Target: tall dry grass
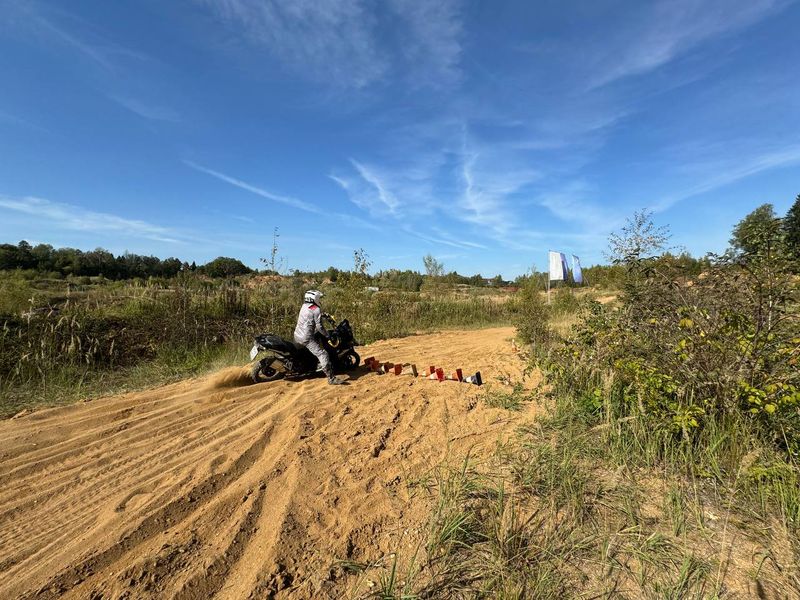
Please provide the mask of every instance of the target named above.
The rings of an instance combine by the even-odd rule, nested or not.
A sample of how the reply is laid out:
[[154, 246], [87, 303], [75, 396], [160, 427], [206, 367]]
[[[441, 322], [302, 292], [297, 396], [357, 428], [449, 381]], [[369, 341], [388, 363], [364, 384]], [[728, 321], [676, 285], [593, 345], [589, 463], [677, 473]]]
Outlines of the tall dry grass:
[[[291, 338], [304, 290], [316, 283], [289, 277], [265, 282], [250, 279], [216, 282], [189, 276], [168, 280], [112, 282], [57, 282], [45, 288], [27, 280], [0, 281], [0, 297], [10, 290], [0, 319], [0, 415], [12, 414], [27, 407], [69, 401], [84, 395], [104, 394], [119, 389], [198, 374], [213, 367], [244, 362], [254, 336], [267, 331]], [[483, 326], [510, 323], [519, 306], [514, 302], [497, 302], [488, 297], [441, 290], [435, 295], [395, 291], [367, 292], [364, 279], [343, 277], [338, 283], [321, 286], [326, 294], [324, 308], [338, 319], [349, 318], [360, 343], [445, 328]]]

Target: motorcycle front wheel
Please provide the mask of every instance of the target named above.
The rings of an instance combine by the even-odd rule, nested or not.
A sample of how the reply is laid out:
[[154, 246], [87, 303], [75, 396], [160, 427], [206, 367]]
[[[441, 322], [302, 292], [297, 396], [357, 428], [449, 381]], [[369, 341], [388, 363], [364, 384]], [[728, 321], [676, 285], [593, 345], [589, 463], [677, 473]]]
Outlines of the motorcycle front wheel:
[[360, 357], [358, 353], [352, 350], [344, 354], [341, 358], [342, 364], [345, 370], [352, 370], [358, 367], [360, 363]]
[[273, 381], [282, 378], [284, 374], [283, 372], [276, 369], [271, 365], [272, 361], [260, 361], [255, 363], [251, 369], [251, 377], [254, 383], [260, 383]]

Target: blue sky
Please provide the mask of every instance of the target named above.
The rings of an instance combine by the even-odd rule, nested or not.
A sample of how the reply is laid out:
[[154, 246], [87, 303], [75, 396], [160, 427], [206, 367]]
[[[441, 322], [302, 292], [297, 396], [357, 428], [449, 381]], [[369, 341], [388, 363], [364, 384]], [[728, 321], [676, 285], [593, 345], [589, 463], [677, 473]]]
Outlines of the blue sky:
[[651, 207], [659, 223], [671, 225], [674, 243], [696, 254], [725, 249], [732, 225], [761, 202], [771, 202], [784, 213], [800, 190], [800, 2], [779, 0], [553, 1], [505, 2], [394, 0], [174, 0], [76, 0], [72, 2], [0, 0], [0, 239], [172, 256], [204, 262], [218, 255], [237, 256], [252, 266], [269, 253], [273, 227], [280, 228], [280, 250], [289, 268], [350, 267], [354, 248], [364, 247], [377, 267], [422, 268], [421, 256], [429, 252], [459, 272], [511, 277], [546, 265], [548, 248], [578, 254], [586, 264], [602, 261], [607, 235], [636, 209]]

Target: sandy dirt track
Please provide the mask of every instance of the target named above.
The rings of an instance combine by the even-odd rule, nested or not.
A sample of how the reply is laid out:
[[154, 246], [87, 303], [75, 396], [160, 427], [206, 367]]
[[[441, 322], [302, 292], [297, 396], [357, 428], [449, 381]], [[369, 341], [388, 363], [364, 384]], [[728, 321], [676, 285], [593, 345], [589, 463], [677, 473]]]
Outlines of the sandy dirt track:
[[[355, 577], [336, 568], [337, 560], [372, 561], [412, 545], [427, 514], [425, 503], [408, 495], [407, 480], [449, 457], [487, 453], [529, 415], [490, 408], [481, 401], [483, 390], [470, 385], [356, 371], [347, 386], [328, 386], [323, 379], [246, 385], [237, 368], [201, 379], [35, 413], [0, 423], [0, 598], [336, 598], [360, 595]], [[479, 368], [490, 383], [503, 374], [520, 382], [523, 364], [512, 351], [510, 327], [434, 334], [378, 342], [358, 351], [390, 361], [463, 367], [466, 374]]]

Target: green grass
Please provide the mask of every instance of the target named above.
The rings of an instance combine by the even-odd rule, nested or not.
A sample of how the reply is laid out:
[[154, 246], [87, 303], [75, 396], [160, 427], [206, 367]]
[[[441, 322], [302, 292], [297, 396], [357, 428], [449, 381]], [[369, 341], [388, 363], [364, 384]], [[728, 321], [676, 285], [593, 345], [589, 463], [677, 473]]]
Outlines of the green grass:
[[248, 360], [246, 348], [236, 345], [225, 345], [195, 349], [177, 348], [161, 348], [153, 359], [143, 361], [139, 364], [114, 370], [99, 370], [84, 366], [70, 366], [44, 373], [36, 383], [19, 386], [0, 386], [0, 418], [7, 418], [25, 410], [62, 405], [81, 400], [89, 400], [109, 395], [146, 389], [214, 371], [227, 366], [245, 364]]
[[496, 386], [488, 386], [484, 393], [484, 401], [486, 405], [491, 407], [514, 411], [519, 411], [533, 399], [532, 393], [525, 390], [522, 384], [518, 383], [512, 386], [511, 391], [507, 391]]
[[[409, 477], [428, 494], [431, 509], [425, 542], [409, 557], [393, 556], [391, 576], [380, 581], [403, 582], [401, 595], [396, 585], [380, 587], [377, 597], [436, 598], [556, 598], [565, 597], [720, 598], [750, 596], [757, 590], [765, 597], [800, 596], [800, 471], [791, 450], [792, 421], [761, 422], [740, 410], [705, 411], [700, 423], [690, 420], [692, 402], [664, 404], [665, 410], [645, 410], [646, 394], [658, 392], [668, 399], [668, 387], [677, 374], [643, 371], [644, 386], [636, 388], [595, 357], [621, 337], [607, 335], [604, 320], [620, 306], [601, 311], [587, 302], [593, 295], [562, 292], [547, 306], [537, 290], [524, 288], [516, 301], [525, 309], [513, 313], [520, 339], [528, 345], [532, 362], [545, 369], [547, 413], [498, 450], [493, 458], [479, 465], [466, 460], [462, 466]], [[485, 405], [518, 411], [531, 399], [521, 387], [492, 387], [485, 390]], [[704, 399], [705, 405], [736, 409], [735, 399]], [[782, 353], [773, 360], [787, 360]]]
[[[767, 461], [768, 454], [741, 455], [743, 442], [733, 424], [720, 424], [718, 430], [709, 432], [703, 448], [665, 451], [665, 438], [651, 429], [651, 439], [633, 420], [603, 421], [587, 413], [587, 405], [559, 397], [549, 406], [549, 410], [480, 462], [469, 456], [456, 465], [445, 464], [421, 474], [405, 474], [414, 499], [426, 498], [430, 511], [419, 546], [406, 557], [396, 553], [365, 568], [378, 585], [362, 594], [356, 585], [352, 597], [389, 598], [520, 598], [611, 597], [680, 599], [733, 597], [761, 586], [767, 595], [800, 593], [796, 557], [800, 555], [796, 517], [797, 483], [795, 471]], [[750, 547], [764, 549], [755, 556]]]

